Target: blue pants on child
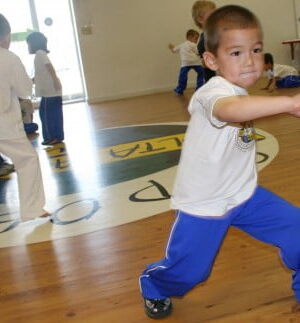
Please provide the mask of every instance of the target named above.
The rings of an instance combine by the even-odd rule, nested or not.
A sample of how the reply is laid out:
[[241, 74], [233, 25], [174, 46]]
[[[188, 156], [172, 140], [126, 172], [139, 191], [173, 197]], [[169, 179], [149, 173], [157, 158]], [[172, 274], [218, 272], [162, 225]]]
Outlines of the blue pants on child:
[[62, 101], [62, 96], [57, 96], [55, 97], [42, 97], [39, 109], [40, 117], [42, 125], [42, 130], [43, 138], [45, 142], [55, 140], [60, 141], [64, 140], [63, 120]]
[[292, 278], [292, 287], [296, 298], [300, 303], [300, 209], [287, 202], [276, 195], [261, 187], [257, 187], [252, 197], [247, 201], [231, 210], [222, 217], [203, 217], [193, 216], [180, 211], [177, 212], [177, 217], [172, 229], [166, 251], [165, 258], [158, 262], [149, 265], [140, 277], [140, 286], [143, 297], [150, 299], [162, 299], [172, 296], [182, 296], [196, 285], [206, 280], [209, 276], [216, 256], [229, 227], [233, 226], [242, 230], [259, 240], [273, 245], [279, 248], [281, 257], [285, 265], [294, 272]]
[[38, 129], [38, 124], [31, 122], [33, 123], [24, 123], [24, 129], [26, 133], [26, 134], [30, 134], [35, 133]]
[[289, 88], [300, 87], [300, 76], [298, 75], [291, 75], [284, 77], [281, 79], [276, 81], [276, 86], [279, 88]]
[[174, 91], [179, 94], [183, 94], [184, 90], [186, 89], [188, 77], [188, 72], [192, 69], [196, 71], [197, 75], [197, 79], [196, 90], [204, 84], [204, 74], [203, 67], [200, 65], [194, 65], [192, 66], [185, 66], [181, 67], [179, 75], [178, 84]]

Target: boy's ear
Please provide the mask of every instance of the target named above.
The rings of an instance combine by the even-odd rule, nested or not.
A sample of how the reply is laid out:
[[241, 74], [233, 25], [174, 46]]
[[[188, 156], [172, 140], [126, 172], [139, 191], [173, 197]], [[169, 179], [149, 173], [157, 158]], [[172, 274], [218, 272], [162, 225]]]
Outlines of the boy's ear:
[[5, 35], [0, 39], [0, 47], [7, 49], [9, 48], [11, 40], [11, 34], [9, 33]]
[[203, 57], [206, 67], [214, 71], [217, 71], [219, 66], [218, 65], [216, 57], [213, 53], [207, 51], [203, 53]]

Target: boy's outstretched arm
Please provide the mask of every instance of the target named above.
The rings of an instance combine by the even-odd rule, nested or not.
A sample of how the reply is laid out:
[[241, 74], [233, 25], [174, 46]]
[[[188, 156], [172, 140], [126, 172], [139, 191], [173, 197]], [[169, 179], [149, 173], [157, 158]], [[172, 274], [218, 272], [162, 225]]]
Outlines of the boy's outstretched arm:
[[216, 101], [213, 111], [214, 116], [221, 121], [230, 122], [243, 122], [282, 113], [289, 113], [297, 117], [300, 117], [300, 94], [293, 97], [283, 96], [272, 97], [264, 96], [235, 96], [222, 98]]

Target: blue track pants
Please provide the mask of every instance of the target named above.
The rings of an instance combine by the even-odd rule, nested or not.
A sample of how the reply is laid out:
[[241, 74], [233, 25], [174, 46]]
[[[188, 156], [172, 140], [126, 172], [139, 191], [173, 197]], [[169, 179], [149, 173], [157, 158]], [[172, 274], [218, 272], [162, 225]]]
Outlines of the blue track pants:
[[300, 76], [298, 75], [291, 75], [284, 77], [281, 79], [276, 81], [276, 86], [279, 88], [289, 88], [300, 87]]
[[43, 138], [45, 142], [53, 140], [64, 141], [63, 118], [62, 97], [58, 96], [56, 97], [42, 97], [39, 109], [40, 116], [42, 127]]
[[248, 200], [221, 217], [202, 217], [190, 215], [180, 211], [177, 212], [177, 217], [172, 229], [166, 251], [165, 258], [158, 262], [149, 265], [140, 277], [140, 286], [143, 297], [153, 299], [161, 299], [172, 296], [182, 296], [197, 284], [206, 280], [209, 276], [217, 253], [228, 230], [231, 225], [249, 234], [259, 240], [273, 245], [279, 248], [283, 262], [288, 268], [294, 271], [292, 285], [296, 299], [300, 302], [300, 209], [287, 202], [276, 195], [261, 187], [257, 187], [252, 197]]
[[197, 74], [197, 79], [196, 90], [204, 84], [204, 71], [202, 66], [200, 65], [195, 65], [191, 66], [182, 66], [179, 73], [178, 84], [174, 91], [179, 94], [183, 94], [184, 90], [186, 89], [188, 77], [188, 74], [191, 69], [195, 70]]

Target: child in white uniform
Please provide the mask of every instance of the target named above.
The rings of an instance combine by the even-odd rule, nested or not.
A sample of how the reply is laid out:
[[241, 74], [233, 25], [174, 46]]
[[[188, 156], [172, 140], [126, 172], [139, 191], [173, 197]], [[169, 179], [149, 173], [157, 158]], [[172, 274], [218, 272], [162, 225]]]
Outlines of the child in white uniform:
[[27, 220], [50, 215], [44, 211], [45, 199], [43, 185], [38, 156], [27, 138], [24, 130], [19, 102], [19, 98], [26, 98], [31, 95], [32, 87], [32, 83], [26, 72], [24, 67], [20, 60], [16, 55], [9, 51], [11, 27], [5, 17], [0, 14], [0, 116], [0, 152], [3, 153], [13, 161], [18, 178], [18, 182], [20, 206], [20, 215], [23, 220]]
[[292, 276], [292, 286], [296, 300], [294, 310], [300, 310], [300, 209], [267, 190], [257, 185], [257, 174], [255, 162], [255, 146], [254, 131], [251, 120], [285, 112], [300, 118], [300, 95], [289, 97], [247, 96], [247, 89], [259, 79], [263, 71], [263, 38], [260, 24], [255, 15], [243, 7], [231, 5], [219, 8], [208, 17], [205, 27], [206, 51], [203, 55], [207, 67], [217, 72], [219, 76], [213, 77], [193, 95], [189, 107], [191, 117], [186, 134], [173, 193], [171, 205], [178, 213], [167, 246], [165, 258], [148, 266], [140, 277], [141, 292], [144, 298], [144, 307], [148, 316], [155, 319], [167, 316], [172, 312], [171, 296], [182, 296], [195, 286], [209, 277], [216, 256], [230, 226], [234, 226], [246, 232], [257, 239], [278, 247], [284, 264], [294, 272]]

